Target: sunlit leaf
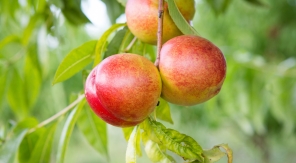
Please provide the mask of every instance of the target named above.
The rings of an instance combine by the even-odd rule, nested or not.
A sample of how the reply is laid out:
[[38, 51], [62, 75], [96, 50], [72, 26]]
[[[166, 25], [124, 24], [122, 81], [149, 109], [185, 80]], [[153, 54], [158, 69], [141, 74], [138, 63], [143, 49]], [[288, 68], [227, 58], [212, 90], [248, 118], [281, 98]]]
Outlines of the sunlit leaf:
[[118, 2], [124, 6], [126, 6], [127, 0], [117, 0]]
[[67, 118], [67, 119], [62, 130], [58, 147], [57, 156], [57, 162], [59, 163], [63, 163], [65, 159], [65, 156], [66, 152], [71, 136], [73, 130], [80, 113], [86, 101], [84, 99], [73, 109]]
[[1, 49], [6, 45], [12, 42], [18, 42], [19, 41], [19, 37], [15, 35], [10, 35], [6, 37], [0, 41], [0, 49]]
[[168, 4], [169, 13], [174, 22], [179, 29], [183, 34], [190, 35], [198, 35], [198, 34], [194, 28], [189, 24], [180, 12], [174, 0], [166, 0]]
[[155, 110], [156, 114], [156, 118], [158, 118], [159, 119], [170, 123], [173, 124], [173, 121], [171, 116], [170, 107], [168, 103], [168, 102], [161, 98], [159, 100], [159, 104], [156, 108]]
[[172, 163], [176, 162], [173, 158], [166, 153], [166, 148], [161, 147], [160, 144], [157, 143], [149, 139], [148, 133], [144, 132], [142, 134], [142, 139], [145, 147], [145, 151], [149, 159], [154, 162], [168, 163]]
[[133, 132], [134, 127], [124, 127], [126, 128], [122, 128], [123, 134], [124, 134], [124, 138], [128, 141], [132, 132]]
[[107, 127], [106, 123], [102, 120], [92, 111], [88, 105], [85, 105], [85, 106], [81, 113], [77, 123], [80, 130], [81, 130], [85, 137], [88, 141], [91, 146], [106, 157], [108, 157], [107, 138]]
[[21, 143], [27, 132], [27, 129], [24, 130], [15, 134], [6, 142], [5, 143], [0, 149], [0, 162], [3, 163], [7, 163], [14, 162], [15, 156], [16, 153]]
[[44, 131], [42, 131], [42, 133], [39, 137], [38, 141], [32, 153], [31, 152], [31, 157], [29, 163], [37, 163], [50, 162], [51, 156], [52, 147], [53, 143], [54, 135], [58, 123], [57, 122], [53, 124], [48, 128]]
[[125, 35], [128, 30], [126, 27], [118, 31], [112, 39], [110, 43], [109, 43], [106, 51], [104, 57], [105, 58], [115, 54], [118, 54], [120, 50], [120, 47], [124, 38]]
[[80, 71], [86, 66], [92, 62], [93, 61], [93, 57], [94, 51], [97, 41], [90, 41], [85, 43], [79, 47], [71, 51], [64, 59], [59, 66], [56, 72], [53, 82], [53, 84], [64, 81], [65, 80], [71, 77]]
[[[91, 22], [89, 20], [82, 11], [81, 8], [81, 0], [62, 0], [63, 4], [63, 6], [62, 11], [64, 15], [67, 19], [68, 21], [75, 25], [80, 25]], [[73, 14], [74, 13], [76, 14]]]
[[126, 151], [126, 163], [136, 163], [136, 159], [137, 155], [141, 156], [140, 141], [140, 135], [141, 137], [139, 126], [135, 126], [133, 130], [128, 141], [128, 143]]
[[171, 129], [168, 129], [160, 123], [149, 119], [149, 122], [152, 127], [155, 134], [159, 140], [162, 144], [164, 146], [168, 149], [184, 158], [184, 159], [193, 160], [197, 160], [201, 162], [203, 161], [203, 159], [201, 155], [202, 153], [202, 149], [200, 145], [192, 138], [175, 130]]
[[110, 35], [119, 28], [124, 26], [127, 24], [115, 24], [113, 25], [106, 31], [105, 32], [98, 41], [96, 45], [95, 52], [95, 59], [93, 67], [94, 67], [101, 62], [103, 54], [106, 49], [106, 47], [107, 41]]

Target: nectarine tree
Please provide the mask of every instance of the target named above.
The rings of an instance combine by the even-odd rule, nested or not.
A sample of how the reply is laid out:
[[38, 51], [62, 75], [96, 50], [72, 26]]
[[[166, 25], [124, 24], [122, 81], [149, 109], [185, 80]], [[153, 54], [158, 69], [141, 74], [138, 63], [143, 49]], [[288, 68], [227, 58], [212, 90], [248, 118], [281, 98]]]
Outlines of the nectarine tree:
[[[195, 105], [206, 101], [218, 94], [225, 78], [226, 70], [226, 61], [220, 49], [208, 40], [199, 36], [190, 23], [195, 13], [195, 5], [194, 0], [129, 0], [120, 2], [124, 5], [119, 7], [121, 9], [125, 6], [126, 23], [113, 24], [99, 39], [87, 42], [70, 52], [59, 65], [53, 80], [53, 84], [64, 81], [82, 71], [84, 89], [70, 105], [56, 114], [42, 122], [27, 123], [24, 119], [24, 124], [16, 127], [17, 136], [13, 138], [0, 150], [0, 162], [11, 162], [14, 158], [10, 151], [19, 149], [19, 162], [50, 162], [50, 154], [53, 136], [57, 126], [56, 122], [44, 131], [44, 126], [69, 113], [63, 127], [58, 146], [56, 162], [64, 162], [67, 146], [72, 132], [76, 123], [81, 127], [83, 132], [89, 132], [89, 127], [86, 119], [91, 118], [95, 125], [91, 126], [102, 132], [97, 132], [99, 140], [95, 140], [91, 137], [87, 139], [92, 142], [96, 141], [95, 148], [108, 158], [107, 142], [105, 141], [107, 133], [106, 129], [107, 124], [123, 128], [123, 132], [128, 141], [126, 153], [126, 163], [135, 163], [137, 157], [141, 152], [141, 140], [148, 158], [154, 162], [176, 162], [175, 159], [181, 159], [187, 162], [210, 163], [215, 162], [225, 155], [229, 156], [227, 162], [232, 163], [232, 150], [225, 144], [217, 145], [208, 150], [204, 149], [191, 137], [173, 129], [166, 128], [159, 120], [173, 123], [168, 102], [180, 105]], [[76, 4], [68, 3], [63, 1], [63, 13], [68, 20], [74, 24], [82, 24], [89, 21]], [[32, 156], [25, 155], [20, 151], [28, 148], [29, 141], [33, 141]], [[67, 8], [78, 12], [78, 18], [69, 16]], [[36, 154], [41, 147], [45, 147], [40, 155]], [[16, 145], [10, 146], [12, 141], [17, 141]], [[219, 148], [224, 148], [226, 152], [222, 152]], [[38, 137], [38, 141], [33, 140]], [[28, 43], [25, 39], [24, 44]]]

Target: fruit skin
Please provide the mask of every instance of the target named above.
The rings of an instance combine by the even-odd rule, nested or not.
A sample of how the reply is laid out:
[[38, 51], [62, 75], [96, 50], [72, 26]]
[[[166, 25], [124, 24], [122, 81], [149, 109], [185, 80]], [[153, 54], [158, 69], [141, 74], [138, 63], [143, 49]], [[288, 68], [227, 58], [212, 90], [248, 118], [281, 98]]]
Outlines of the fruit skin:
[[99, 65], [94, 68], [87, 78], [85, 86], [85, 92], [86, 98], [90, 106], [96, 114], [109, 124], [120, 127], [124, 127], [135, 126], [144, 120], [155, 108], [161, 93], [161, 81], [159, 73], [157, 69], [151, 61], [142, 56], [134, 54], [124, 53], [126, 54], [117, 54], [104, 59]]
[[218, 94], [224, 81], [226, 74], [226, 62], [224, 56], [219, 48], [206, 39], [198, 36], [183, 35], [174, 38], [165, 43], [162, 47], [160, 54], [159, 70], [162, 80], [162, 97], [168, 101], [175, 104], [189, 106], [201, 103], [206, 101]]
[[121, 119], [116, 117], [112, 114], [104, 107], [102, 105], [96, 93], [95, 83], [96, 73], [96, 68], [94, 68], [89, 75], [86, 81], [85, 86], [85, 96], [87, 100], [88, 103], [94, 112], [102, 119], [106, 122], [114, 126], [126, 127], [131, 126], [137, 125], [141, 121], [128, 122], [130, 121], [125, 121]]
[[[157, 44], [157, 38], [158, 16], [158, 4], [159, 0], [128, 0], [126, 6], [125, 12], [128, 26], [132, 33], [138, 38], [142, 41], [151, 44]], [[168, 9], [167, 3], [165, 1], [164, 5], [163, 28], [163, 43], [172, 38], [183, 34], [181, 32], [174, 23], [169, 14]], [[193, 19], [195, 12], [195, 4], [194, 0], [175, 0], [177, 6], [184, 17], [188, 22]]]

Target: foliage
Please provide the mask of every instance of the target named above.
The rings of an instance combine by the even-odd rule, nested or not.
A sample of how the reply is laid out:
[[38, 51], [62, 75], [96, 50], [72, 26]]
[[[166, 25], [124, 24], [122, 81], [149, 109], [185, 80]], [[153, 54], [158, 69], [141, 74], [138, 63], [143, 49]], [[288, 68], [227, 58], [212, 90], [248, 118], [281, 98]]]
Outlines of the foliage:
[[[225, 145], [215, 146], [208, 151], [200, 147], [213, 146], [213, 142], [229, 141], [233, 138], [240, 141], [239, 147], [232, 142], [231, 146], [234, 151], [242, 152], [241, 146], [249, 149], [244, 154], [251, 152], [259, 158], [249, 158], [248, 162], [286, 162], [295, 160], [295, 156], [289, 150], [295, 146], [296, 123], [295, 118], [296, 81], [295, 40], [296, 42], [295, 1], [257, 0], [243, 0], [239, 1], [223, 0], [205, 0], [197, 3], [197, 13], [194, 22], [194, 29], [187, 25], [174, 7], [173, 1], [168, 1], [172, 17], [183, 33], [199, 34], [214, 41], [222, 48], [228, 62], [227, 77], [219, 96], [203, 104], [188, 109], [169, 104], [160, 98], [160, 104], [150, 118], [134, 128], [123, 129], [127, 144], [126, 156], [127, 162], [135, 162], [144, 150], [147, 158], [155, 162], [179, 162], [184, 159], [190, 162], [209, 162], [218, 160], [226, 155], [220, 148], [228, 149]], [[90, 38], [84, 28], [90, 21], [81, 9], [82, 0], [14, 1], [0, 1], [0, 22], [2, 24], [0, 32], [0, 162], [67, 162], [67, 150], [76, 145], [71, 140], [76, 139], [80, 133], [94, 150], [102, 155], [101, 161], [112, 161], [111, 152], [115, 147], [110, 146], [108, 129], [108, 125], [96, 116], [80, 96], [87, 72], [104, 58], [120, 52], [130, 52], [143, 55], [153, 61], [155, 60], [155, 48], [136, 39], [122, 23], [116, 23], [117, 18], [124, 12], [125, 0], [101, 0], [106, 6], [110, 21], [113, 25], [99, 38]], [[222, 139], [217, 136], [224, 132], [232, 133], [230, 139]], [[55, 117], [49, 125], [47, 121], [50, 116]], [[171, 125], [172, 129], [166, 128], [161, 122]], [[236, 162], [244, 162], [238, 154]], [[199, 144], [194, 140], [204, 140]]]

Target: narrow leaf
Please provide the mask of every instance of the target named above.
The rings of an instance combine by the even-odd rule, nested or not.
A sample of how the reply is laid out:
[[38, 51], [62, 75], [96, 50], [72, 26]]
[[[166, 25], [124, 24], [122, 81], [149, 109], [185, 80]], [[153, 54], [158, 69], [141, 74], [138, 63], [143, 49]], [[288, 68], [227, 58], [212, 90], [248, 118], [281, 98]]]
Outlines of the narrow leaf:
[[42, 82], [42, 78], [40, 68], [39, 61], [37, 55], [38, 55], [35, 51], [31, 50], [32, 51], [29, 51], [27, 55], [26, 55], [24, 71], [24, 79], [25, 89], [28, 105], [29, 109], [30, 108], [33, 106], [37, 99], [41, 86]]
[[[81, 6], [81, 0], [62, 0], [63, 4], [62, 12], [69, 22], [75, 25], [80, 25], [85, 24], [90, 22], [89, 20], [82, 11]], [[74, 13], [76, 14], [73, 14]]]
[[100, 153], [107, 157], [108, 157], [107, 138], [107, 124], [102, 120], [90, 109], [89, 105], [85, 105], [84, 109], [82, 111], [82, 115], [81, 113], [77, 123], [80, 130], [81, 130], [85, 137], [88, 141], [91, 146]]
[[140, 142], [140, 131], [138, 126], [136, 126], [135, 128], [134, 126], [133, 132], [132, 132], [128, 141], [126, 153], [126, 163], [136, 163], [136, 157], [137, 155], [141, 155]]
[[31, 155], [31, 157], [29, 163], [39, 163], [50, 162], [52, 147], [54, 135], [57, 126], [57, 122], [53, 124], [48, 128], [40, 132], [43, 133], [39, 136], [38, 141]]
[[125, 127], [127, 128], [122, 128], [123, 133], [126, 140], [128, 141], [132, 132], [133, 132], [134, 128], [135, 127]]
[[120, 47], [124, 38], [125, 35], [128, 30], [126, 27], [118, 31], [112, 39], [110, 43], [108, 44], [107, 51], [105, 53], [104, 58], [108, 57], [115, 54], [119, 53]]
[[93, 67], [94, 67], [101, 62], [103, 54], [106, 49], [106, 43], [110, 35], [116, 30], [121, 27], [127, 25], [125, 24], [115, 24], [113, 25], [106, 31], [105, 32], [98, 41], [96, 45], [95, 54], [95, 61]]
[[61, 82], [71, 77], [80, 71], [86, 66], [93, 61], [93, 57], [94, 51], [96, 44], [97, 41], [90, 41], [85, 43], [79, 47], [71, 51], [64, 59], [59, 66], [54, 77], [53, 84], [55, 84], [59, 82]]
[[12, 74], [13, 72], [12, 77], [9, 83], [9, 86], [7, 96], [8, 102], [10, 106], [13, 111], [19, 118], [24, 117], [28, 114], [28, 105], [26, 99], [26, 94], [23, 80], [19, 74], [16, 69], [13, 69]]
[[184, 134], [182, 134], [175, 130], [171, 129], [167, 129], [160, 123], [149, 119], [149, 122], [152, 127], [154, 132], [157, 137], [163, 144], [166, 148], [179, 155], [185, 159], [192, 160], [197, 160], [201, 162], [203, 161], [202, 155], [202, 149], [198, 143], [192, 138], [191, 137]]
[[166, 0], [168, 4], [169, 13], [174, 22], [181, 32], [186, 35], [198, 35], [198, 34], [194, 28], [189, 24], [180, 12], [174, 0]]
[[57, 162], [59, 163], [63, 163], [65, 158], [66, 150], [69, 143], [72, 132], [74, 128], [76, 122], [79, 116], [80, 112], [83, 107], [85, 103], [85, 99], [83, 100], [72, 110], [67, 119], [62, 130], [62, 132], [59, 143], [57, 155]]
[[171, 116], [170, 107], [168, 103], [168, 102], [161, 98], [159, 100], [159, 106], [157, 106], [155, 110], [156, 112], [156, 118], [158, 118], [159, 119], [170, 123], [173, 124], [173, 121]]
[[27, 129], [24, 130], [15, 135], [13, 135], [13, 137], [6, 142], [5, 143], [0, 150], [0, 163], [7, 163], [14, 162], [14, 158], [17, 151], [21, 143], [27, 132]]
[[40, 128], [31, 133], [26, 135], [21, 144], [18, 151], [18, 159], [19, 163], [27, 163], [29, 162], [31, 158], [38, 141], [42, 136], [46, 130], [45, 128]]

